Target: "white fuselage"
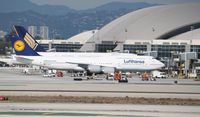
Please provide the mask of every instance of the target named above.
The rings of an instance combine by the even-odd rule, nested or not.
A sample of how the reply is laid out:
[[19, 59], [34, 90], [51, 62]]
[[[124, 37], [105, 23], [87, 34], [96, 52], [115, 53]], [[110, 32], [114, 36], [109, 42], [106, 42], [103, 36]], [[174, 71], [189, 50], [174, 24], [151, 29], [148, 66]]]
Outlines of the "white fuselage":
[[[54, 69], [70, 69], [79, 70], [81, 71], [85, 69], [80, 65], [93, 66], [98, 66], [103, 67], [114, 68], [118, 70], [126, 71], [143, 70], [151, 70], [158, 69], [164, 66], [164, 64], [150, 56], [138, 56], [134, 54], [120, 53], [69, 53], [47, 52], [40, 52], [39, 54], [42, 56], [22, 56], [20, 57], [30, 59], [32, 60], [30, 64], [32, 64]], [[23, 62], [23, 59], [22, 61], [19, 62]]]

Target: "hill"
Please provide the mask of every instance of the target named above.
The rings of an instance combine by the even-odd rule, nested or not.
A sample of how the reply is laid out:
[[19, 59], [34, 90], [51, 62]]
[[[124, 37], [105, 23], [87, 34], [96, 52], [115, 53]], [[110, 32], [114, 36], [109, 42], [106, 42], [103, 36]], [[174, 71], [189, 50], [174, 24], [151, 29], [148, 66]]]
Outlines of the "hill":
[[132, 3], [116, 2], [112, 2], [92, 9], [77, 11], [68, 7], [64, 6], [41, 5], [37, 5], [33, 3], [28, 0], [0, 0], [0, 30], [3, 30], [9, 32], [13, 24], [14, 25], [21, 25], [26, 27], [26, 28], [31, 25], [42, 26], [40, 25], [45, 25], [49, 27], [50, 33], [50, 37], [52, 37], [56, 35], [60, 37], [67, 38], [68, 38], [81, 32], [87, 30], [98, 29], [102, 27], [115, 19], [119, 17], [135, 10], [147, 7], [153, 6], [156, 4], [150, 4], [141, 2], [139, 3]]

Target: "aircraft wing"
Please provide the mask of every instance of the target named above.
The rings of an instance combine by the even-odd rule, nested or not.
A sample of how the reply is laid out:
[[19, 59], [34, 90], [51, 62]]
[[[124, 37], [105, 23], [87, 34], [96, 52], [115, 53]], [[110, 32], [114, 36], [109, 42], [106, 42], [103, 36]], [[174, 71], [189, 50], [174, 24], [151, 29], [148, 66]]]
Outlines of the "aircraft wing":
[[16, 60], [19, 62], [26, 64], [31, 64], [33, 60], [34, 59], [26, 58], [28, 57], [19, 56], [15, 56]]
[[114, 72], [116, 68], [102, 65], [89, 64], [83, 63], [70, 62], [66, 62], [66, 63], [71, 64], [77, 64], [78, 66], [91, 73], [114, 73]]

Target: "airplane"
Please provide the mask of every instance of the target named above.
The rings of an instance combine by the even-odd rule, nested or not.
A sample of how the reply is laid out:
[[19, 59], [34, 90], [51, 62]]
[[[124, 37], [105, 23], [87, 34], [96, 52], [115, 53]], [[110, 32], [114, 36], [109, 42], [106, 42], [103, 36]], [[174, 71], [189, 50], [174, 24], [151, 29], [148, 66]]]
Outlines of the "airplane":
[[97, 53], [75, 52], [43, 52], [42, 47], [37, 42], [23, 27], [19, 26], [13, 26], [14, 35], [13, 33], [10, 38], [12, 46], [16, 53], [16, 57], [15, 55], [16, 60], [23, 63], [28, 64], [36, 65], [46, 67], [50, 69], [70, 70], [81, 71], [86, 71], [90, 73], [113, 73], [117, 70], [122, 71], [146, 71], [158, 69], [165, 67], [163, 63], [150, 56], [139, 56], [134, 54], [124, 53]]

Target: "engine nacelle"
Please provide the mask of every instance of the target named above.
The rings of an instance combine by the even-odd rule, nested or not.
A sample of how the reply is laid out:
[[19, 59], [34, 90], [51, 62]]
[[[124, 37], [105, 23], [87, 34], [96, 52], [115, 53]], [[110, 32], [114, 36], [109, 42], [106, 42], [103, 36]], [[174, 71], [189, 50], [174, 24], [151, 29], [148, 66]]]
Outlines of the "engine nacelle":
[[105, 73], [114, 73], [115, 72], [115, 68], [111, 67], [102, 67], [102, 72]]
[[88, 71], [92, 73], [114, 73], [115, 69], [116, 68], [108, 67], [103, 67], [96, 65], [89, 65], [88, 67]]
[[100, 73], [102, 71], [100, 66], [94, 65], [89, 65], [88, 67], [88, 71], [92, 73]]

